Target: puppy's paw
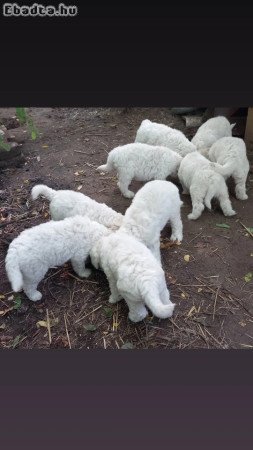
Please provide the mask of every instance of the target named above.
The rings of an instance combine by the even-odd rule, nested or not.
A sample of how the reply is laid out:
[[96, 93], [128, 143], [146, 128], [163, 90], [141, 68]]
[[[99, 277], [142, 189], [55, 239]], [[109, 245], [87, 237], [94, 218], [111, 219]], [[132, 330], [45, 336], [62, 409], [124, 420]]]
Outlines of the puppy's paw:
[[91, 274], [92, 273], [91, 269], [85, 269], [85, 270], [78, 272], [78, 276], [81, 278], [88, 278]]
[[189, 213], [191, 214], [187, 214], [189, 215], [187, 216], [189, 220], [195, 220], [199, 217], [196, 217], [193, 213]]
[[42, 293], [38, 291], [35, 292], [31, 295], [29, 296], [30, 300], [34, 301], [35, 302], [40, 301], [42, 297]]
[[184, 239], [183, 238], [182, 234], [179, 234], [173, 233], [170, 238], [170, 240], [174, 242], [176, 241], [180, 242]]
[[242, 200], [247, 200], [248, 199], [248, 195], [246, 194], [238, 194], [236, 195], [237, 199]]
[[135, 194], [133, 193], [135, 192], [129, 191], [123, 194], [125, 197], [130, 199], [134, 197]]
[[120, 297], [118, 296], [116, 297], [111, 294], [108, 301], [110, 302], [108, 303], [114, 304], [118, 302], [119, 300], [120, 302]]
[[233, 216], [237, 214], [234, 210], [232, 210], [230, 211], [225, 214], [224, 215], [228, 217]]

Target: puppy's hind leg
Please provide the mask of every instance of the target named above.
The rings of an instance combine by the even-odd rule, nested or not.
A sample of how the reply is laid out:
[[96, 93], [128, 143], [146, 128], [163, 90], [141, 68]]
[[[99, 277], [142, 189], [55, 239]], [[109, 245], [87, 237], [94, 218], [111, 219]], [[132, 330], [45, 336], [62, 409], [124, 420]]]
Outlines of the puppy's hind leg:
[[198, 187], [196, 186], [191, 186], [190, 191], [190, 192], [192, 203], [193, 208], [191, 213], [188, 215], [188, 219], [193, 220], [194, 220], [198, 219], [201, 215], [204, 209], [204, 206], [203, 201], [204, 197], [203, 193], [199, 192], [198, 191]]
[[133, 198], [135, 194], [133, 193], [135, 192], [130, 191], [128, 188], [132, 180], [132, 177], [125, 174], [126, 173], [120, 172], [118, 174], [118, 178], [119, 180], [117, 184], [123, 196], [127, 198]]
[[223, 185], [217, 197], [220, 203], [220, 206], [225, 216], [232, 216], [236, 214], [236, 212], [232, 209], [232, 205], [230, 200], [228, 190], [225, 181], [224, 182], [224, 187]]
[[235, 176], [233, 177], [235, 182], [235, 190], [236, 198], [240, 200], [246, 200], [248, 199], [248, 195], [246, 193], [246, 187], [247, 173], [245, 174], [241, 174], [241, 176]]

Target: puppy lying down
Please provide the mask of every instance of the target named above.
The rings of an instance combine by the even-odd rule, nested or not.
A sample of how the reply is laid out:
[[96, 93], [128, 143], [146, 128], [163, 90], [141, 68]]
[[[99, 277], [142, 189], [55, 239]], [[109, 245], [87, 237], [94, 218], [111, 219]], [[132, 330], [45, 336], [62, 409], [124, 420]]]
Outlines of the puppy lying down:
[[31, 194], [33, 200], [37, 199], [40, 195], [46, 197], [50, 202], [50, 212], [52, 220], [61, 220], [67, 217], [72, 217], [77, 215], [86, 216], [91, 220], [93, 220], [113, 230], [118, 229], [121, 224], [123, 218], [122, 214], [116, 212], [105, 204], [97, 202], [84, 194], [70, 190], [54, 190], [45, 185], [37, 185], [33, 187]]
[[96, 268], [101, 267], [105, 273], [109, 283], [111, 294], [109, 300], [110, 303], [115, 303], [124, 297], [129, 309], [129, 319], [134, 322], [142, 321], [148, 314], [146, 305], [156, 317], [165, 319], [171, 317], [175, 306], [170, 300], [170, 295], [166, 285], [164, 272], [159, 263], [146, 246], [127, 234], [120, 230], [103, 237], [97, 244], [93, 245], [90, 254], [92, 263]]
[[37, 289], [38, 284], [44, 277], [49, 268], [62, 265], [70, 259], [73, 268], [79, 277], [88, 277], [91, 271], [85, 267], [85, 262], [93, 245], [99, 242], [100, 238], [109, 234], [110, 232], [106, 227], [85, 217], [76, 216], [58, 222], [50, 221], [25, 230], [10, 244], [5, 261], [8, 278], [12, 286], [13, 291], [17, 292], [23, 289], [29, 299], [33, 301], [38, 301], [42, 298], [42, 294]]

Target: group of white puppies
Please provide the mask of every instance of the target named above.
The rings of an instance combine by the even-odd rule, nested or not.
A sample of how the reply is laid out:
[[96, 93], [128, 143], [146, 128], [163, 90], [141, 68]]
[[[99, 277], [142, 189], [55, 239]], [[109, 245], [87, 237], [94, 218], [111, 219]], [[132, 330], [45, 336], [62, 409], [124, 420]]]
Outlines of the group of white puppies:
[[[137, 132], [135, 143], [117, 147], [109, 153], [106, 165], [98, 167], [99, 172], [106, 172], [115, 169], [118, 175], [118, 185], [123, 195], [134, 199], [124, 215], [78, 192], [67, 190], [55, 190], [43, 185], [37, 185], [32, 190], [32, 199], [36, 200], [40, 195], [49, 199], [51, 221], [25, 230], [10, 244], [6, 258], [6, 271], [14, 293], [23, 289], [30, 300], [39, 301], [43, 296], [37, 289], [39, 283], [44, 277], [49, 268], [61, 265], [70, 260], [73, 268], [79, 277], [88, 277], [92, 271], [84, 266], [89, 255], [93, 266], [104, 271], [108, 280], [111, 294], [109, 298], [109, 303], [115, 303], [124, 298], [129, 309], [129, 319], [134, 322], [142, 321], [148, 314], [147, 306], [157, 318], [167, 318], [172, 316], [175, 304], [171, 302], [170, 297], [161, 263], [160, 248], [160, 234], [166, 223], [170, 222], [172, 232], [171, 241], [183, 241], [183, 227], [180, 214], [182, 203], [177, 186], [171, 182], [165, 181], [167, 177], [178, 178], [183, 187], [183, 193], [190, 193], [193, 207], [192, 213], [188, 215], [188, 219], [197, 219], [201, 214], [205, 206], [211, 210], [211, 201], [215, 196], [219, 201], [223, 213], [228, 216], [235, 214], [232, 208], [225, 179], [230, 176], [234, 177], [236, 197], [243, 200], [247, 198], [245, 185], [249, 168], [244, 141], [232, 136], [232, 126], [225, 117], [216, 117], [203, 124], [190, 143], [181, 131], [145, 119]], [[148, 181], [135, 195], [127, 188], [133, 179]]]
[[182, 132], [162, 124], [155, 123], [148, 120], [144, 120], [137, 132], [135, 143], [129, 144], [113, 149], [109, 154], [106, 164], [98, 167], [99, 171], [104, 172], [117, 171], [119, 189], [125, 197], [131, 198], [135, 195], [128, 188], [132, 180], [147, 181], [154, 179], [165, 180], [169, 175], [173, 178], [178, 178], [183, 188], [183, 194], [190, 194], [193, 208], [192, 213], [188, 215], [189, 219], [198, 219], [205, 207], [211, 209], [211, 200], [214, 198], [218, 199], [221, 208], [225, 216], [231, 216], [235, 214], [230, 201], [227, 186], [225, 180], [230, 176], [234, 178], [236, 197], [241, 200], [247, 200], [246, 187], [246, 181], [249, 170], [249, 164], [246, 154], [246, 147], [243, 140], [232, 136], [232, 130], [235, 124], [231, 125], [225, 117], [220, 116], [211, 119], [204, 123], [198, 130], [191, 142], [186, 138]]

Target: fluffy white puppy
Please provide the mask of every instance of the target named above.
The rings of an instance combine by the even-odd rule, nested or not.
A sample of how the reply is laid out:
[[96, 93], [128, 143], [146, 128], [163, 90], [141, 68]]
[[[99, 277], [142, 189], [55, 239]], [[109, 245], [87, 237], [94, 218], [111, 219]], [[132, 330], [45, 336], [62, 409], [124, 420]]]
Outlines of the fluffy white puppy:
[[223, 137], [227, 137], [232, 136], [232, 130], [236, 123], [232, 124], [223, 116], [218, 116], [208, 120], [203, 124], [199, 128], [196, 133], [191, 142], [196, 146], [198, 151], [205, 156], [208, 157], [208, 151], [214, 142]]
[[109, 283], [111, 294], [108, 302], [115, 303], [124, 297], [129, 309], [129, 319], [134, 322], [142, 321], [147, 315], [146, 305], [157, 318], [166, 318], [171, 317], [175, 306], [170, 300], [170, 295], [166, 285], [164, 272], [160, 265], [147, 247], [131, 236], [124, 233], [119, 230], [112, 234], [101, 239], [99, 243], [92, 247], [90, 254], [93, 265], [97, 268], [100, 266], [104, 271], [107, 277]]
[[225, 216], [231, 216], [236, 214], [232, 207], [229, 197], [228, 190], [224, 178], [213, 169], [213, 164], [198, 152], [193, 152], [193, 153], [186, 155], [181, 164], [178, 172], [178, 176], [184, 190], [184, 194], [190, 193], [193, 208], [192, 213], [188, 215], [188, 218], [194, 220], [200, 218], [205, 206], [211, 210], [211, 201], [214, 197], [218, 199], [221, 208]]
[[232, 176], [235, 182], [235, 191], [236, 197], [240, 200], [244, 200], [248, 199], [248, 195], [246, 193], [246, 182], [249, 170], [249, 163], [247, 157], [245, 142], [241, 139], [236, 137], [226, 137], [221, 139], [220, 139], [212, 145], [209, 151], [209, 156], [208, 154], [210, 160], [218, 163], [219, 164], [214, 164], [216, 172], [217, 171], [226, 178]]
[[76, 216], [58, 222], [50, 221], [25, 230], [10, 244], [5, 261], [8, 278], [12, 286], [13, 291], [17, 292], [23, 289], [29, 299], [33, 301], [38, 301], [42, 298], [42, 294], [37, 290], [38, 283], [42, 280], [49, 268], [61, 265], [70, 260], [74, 271], [81, 277], [88, 277], [91, 273], [90, 269], [85, 268], [85, 261], [89, 254], [92, 247], [101, 237], [109, 234], [111, 232], [106, 227], [85, 217]]
[[118, 175], [118, 186], [121, 192], [126, 198], [134, 198], [134, 192], [130, 191], [128, 188], [132, 180], [135, 179], [139, 181], [148, 181], [155, 179], [165, 180], [169, 175], [176, 176], [182, 157], [175, 152], [166, 147], [147, 145], [149, 144], [135, 143], [114, 148], [109, 154], [107, 159], [107, 163], [98, 167], [97, 170], [103, 172], [109, 172], [115, 169]]
[[169, 220], [172, 230], [171, 240], [176, 240], [181, 241], [183, 237], [182, 231], [183, 229], [180, 212], [183, 203], [180, 198], [178, 188], [171, 182], [159, 180], [150, 181], [140, 189], [135, 196], [131, 204], [125, 213], [120, 230], [136, 238], [147, 246], [159, 262], [161, 261], [160, 252], [160, 232]]
[[40, 196], [45, 196], [50, 202], [50, 213], [53, 220], [61, 220], [67, 217], [72, 217], [77, 215], [86, 216], [90, 219], [95, 221], [113, 230], [118, 229], [121, 224], [123, 218], [122, 214], [118, 213], [111, 208], [104, 204], [100, 203], [81, 193], [70, 190], [54, 190], [45, 185], [37, 185], [33, 187], [31, 194], [33, 200], [37, 199]]
[[165, 146], [178, 153], [183, 157], [187, 154], [191, 152], [196, 151], [195, 145], [189, 141], [186, 137], [181, 131], [167, 126], [163, 124], [156, 123], [147, 119], [143, 120], [137, 132], [135, 142], [146, 143], [146, 144], [155, 145]]

